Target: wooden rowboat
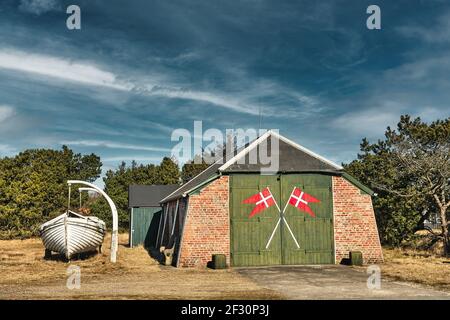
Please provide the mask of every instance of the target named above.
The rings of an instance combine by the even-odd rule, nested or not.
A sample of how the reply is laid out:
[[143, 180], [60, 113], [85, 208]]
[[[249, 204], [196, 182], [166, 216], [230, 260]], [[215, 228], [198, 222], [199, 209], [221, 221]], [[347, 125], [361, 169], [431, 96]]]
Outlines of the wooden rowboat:
[[69, 260], [74, 254], [85, 252], [94, 251], [102, 245], [106, 229], [105, 223], [96, 217], [88, 216], [84, 216], [69, 210], [57, 217], [41, 225], [40, 230], [40, 235], [46, 249], [46, 255], [52, 252], [56, 252], [62, 254]]

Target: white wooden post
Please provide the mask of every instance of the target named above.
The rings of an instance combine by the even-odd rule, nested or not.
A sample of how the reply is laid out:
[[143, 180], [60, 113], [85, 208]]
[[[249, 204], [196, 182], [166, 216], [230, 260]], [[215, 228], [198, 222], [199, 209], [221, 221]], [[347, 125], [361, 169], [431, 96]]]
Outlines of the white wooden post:
[[166, 223], [169, 210], [169, 207], [170, 203], [167, 203], [165, 212], [164, 217], [162, 232], [161, 238], [160, 241], [160, 246], [164, 245], [163, 244], [165, 228]]
[[178, 214], [179, 200], [178, 198], [176, 205], [175, 213], [174, 216], [172, 229], [171, 234], [171, 236], [173, 236], [175, 227], [176, 219]]
[[167, 203], [165, 207], [164, 208], [164, 204], [162, 207], [160, 219], [158, 229], [157, 237], [155, 245], [155, 247], [159, 249], [160, 246], [159, 245], [160, 236], [162, 221], [164, 218], [165, 212], [167, 207]]
[[113, 222], [111, 238], [111, 254], [110, 258], [111, 262], [115, 263], [117, 259], [118, 241], [118, 216], [117, 209], [113, 201], [103, 190], [91, 183], [79, 180], [68, 180], [67, 182], [69, 185], [74, 184], [78, 184], [85, 185], [93, 189], [97, 192], [101, 194], [107, 201], [111, 209], [112, 213]]
[[133, 221], [133, 215], [134, 213], [133, 209], [135, 208], [131, 208], [130, 219], [130, 225], [129, 240], [130, 248], [134, 247], [133, 246], [133, 242], [132, 242], [134, 230]]

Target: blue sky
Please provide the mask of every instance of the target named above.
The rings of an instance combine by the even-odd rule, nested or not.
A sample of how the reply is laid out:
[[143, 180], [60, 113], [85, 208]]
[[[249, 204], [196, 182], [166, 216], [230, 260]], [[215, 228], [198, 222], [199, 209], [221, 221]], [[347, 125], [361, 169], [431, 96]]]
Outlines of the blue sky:
[[[280, 133], [336, 162], [348, 162], [355, 158], [362, 138], [375, 139], [381, 137], [387, 125], [395, 125], [401, 114], [409, 113], [429, 121], [450, 116], [450, 6], [447, 1], [428, 0], [380, 1], [275, 1], [157, 0], [110, 1], [2, 0], [0, 7], [0, 156], [12, 155], [26, 148], [60, 148], [64, 143], [78, 152], [100, 154], [105, 170], [117, 166], [120, 160], [157, 163], [175, 144], [169, 140], [174, 128], [193, 129], [193, 120], [202, 120], [204, 128], [258, 128], [260, 109], [263, 113], [262, 127], [280, 129]], [[82, 30], [71, 31], [66, 28], [66, 9], [69, 4], [79, 4], [82, 12]], [[381, 7], [382, 30], [368, 30], [366, 9], [372, 3]]]

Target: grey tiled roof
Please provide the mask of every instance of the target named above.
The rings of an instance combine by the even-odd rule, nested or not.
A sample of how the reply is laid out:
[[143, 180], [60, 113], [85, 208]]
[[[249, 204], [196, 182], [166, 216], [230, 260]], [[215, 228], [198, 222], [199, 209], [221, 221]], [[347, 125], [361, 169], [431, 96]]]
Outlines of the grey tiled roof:
[[180, 185], [129, 185], [129, 208], [135, 207], [159, 207], [162, 199], [177, 189]]

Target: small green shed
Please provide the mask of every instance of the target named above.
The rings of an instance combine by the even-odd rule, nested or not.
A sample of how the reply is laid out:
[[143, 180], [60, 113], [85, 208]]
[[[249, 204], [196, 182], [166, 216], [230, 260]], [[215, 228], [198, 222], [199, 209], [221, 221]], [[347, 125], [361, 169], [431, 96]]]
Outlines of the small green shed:
[[162, 209], [159, 203], [162, 199], [179, 187], [178, 185], [130, 185], [128, 197], [129, 201], [130, 217], [129, 242], [130, 247], [135, 247], [141, 245], [147, 248], [155, 246]]

